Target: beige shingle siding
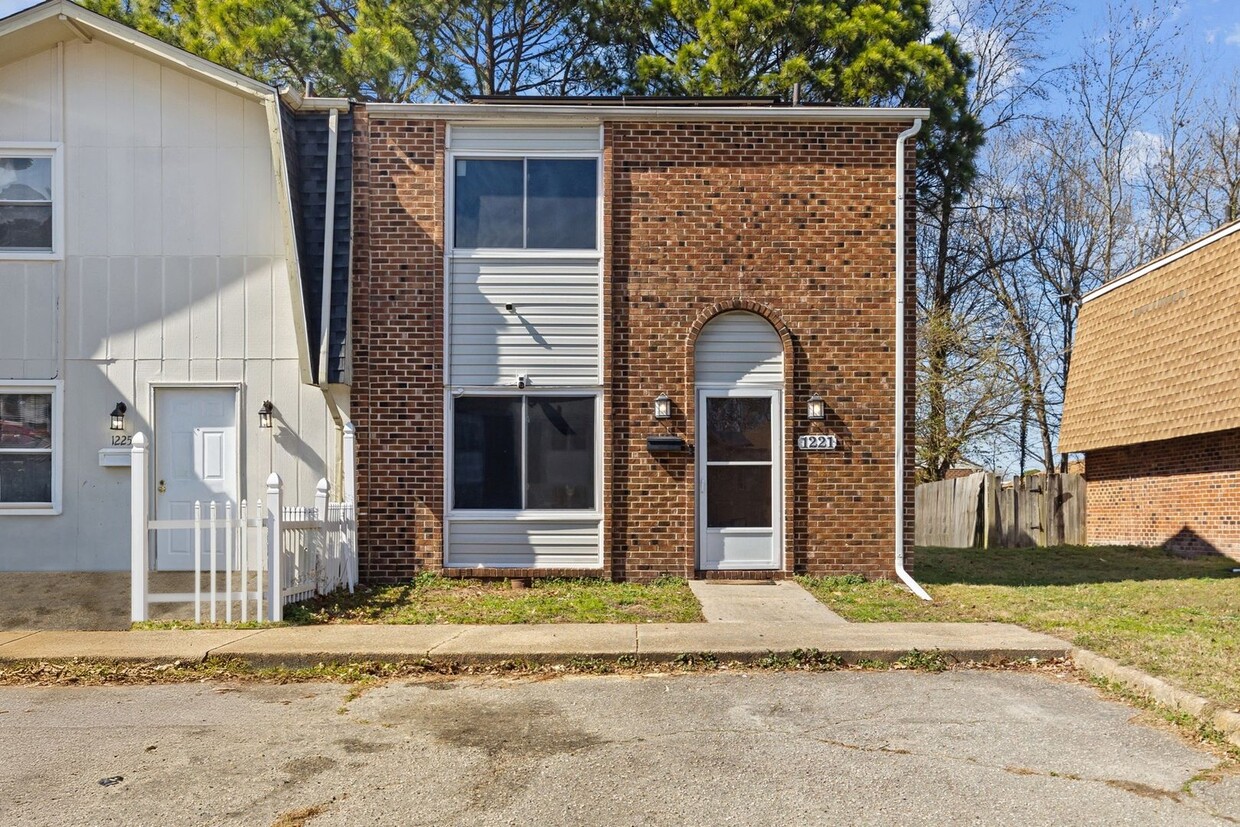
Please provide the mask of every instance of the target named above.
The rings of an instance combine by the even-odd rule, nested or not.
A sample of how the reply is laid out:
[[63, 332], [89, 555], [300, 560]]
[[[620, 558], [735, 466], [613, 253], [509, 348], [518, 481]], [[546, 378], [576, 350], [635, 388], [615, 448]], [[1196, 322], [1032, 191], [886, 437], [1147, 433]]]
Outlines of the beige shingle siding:
[[1060, 451], [1082, 451], [1161, 440], [1240, 427], [1240, 233], [1230, 233], [1189, 254], [1083, 304], [1079, 318], [1059, 445]]

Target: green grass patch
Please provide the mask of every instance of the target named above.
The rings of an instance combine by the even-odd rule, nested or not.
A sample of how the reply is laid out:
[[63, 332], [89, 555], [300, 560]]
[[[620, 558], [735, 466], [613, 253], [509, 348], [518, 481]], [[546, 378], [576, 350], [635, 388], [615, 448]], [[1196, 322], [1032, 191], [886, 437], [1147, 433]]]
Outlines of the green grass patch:
[[600, 579], [535, 579], [527, 589], [513, 589], [505, 583], [446, 577], [425, 572], [409, 582], [388, 586], [361, 587], [353, 594], [342, 592], [285, 608], [285, 621], [292, 624], [356, 623], [425, 624], [485, 624], [699, 622], [703, 620], [699, 605], [684, 579], [665, 577], [648, 584], [616, 583]]
[[1014, 623], [1054, 635], [1140, 669], [1233, 708], [1240, 708], [1240, 576], [1230, 573], [1236, 562], [1219, 556], [1183, 558], [1158, 550], [1127, 547], [1061, 547], [1045, 549], [995, 550], [918, 548], [914, 575], [935, 601], [925, 604], [903, 588], [886, 581], [867, 581], [855, 576], [799, 579], [816, 597], [850, 621], [990, 621]]

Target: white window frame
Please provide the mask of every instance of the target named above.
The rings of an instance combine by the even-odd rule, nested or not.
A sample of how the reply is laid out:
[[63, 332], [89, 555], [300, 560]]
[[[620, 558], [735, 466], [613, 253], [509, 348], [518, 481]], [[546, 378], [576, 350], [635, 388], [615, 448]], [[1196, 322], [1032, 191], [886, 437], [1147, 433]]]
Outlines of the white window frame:
[[[448, 393], [447, 415], [445, 419], [445, 492], [448, 518], [462, 522], [504, 520], [559, 521], [577, 521], [586, 522], [603, 519], [603, 447], [602, 390], [595, 388], [558, 387], [533, 389], [497, 388], [476, 388], [457, 394]], [[594, 505], [588, 509], [459, 509], [455, 507], [455, 467], [454, 423], [456, 399], [464, 397], [536, 397], [540, 396], [594, 398]], [[522, 497], [524, 502], [527, 467], [526, 441], [526, 423], [523, 422], [520, 450]]]
[[48, 251], [21, 251], [0, 247], [0, 260], [41, 261], [62, 261], [65, 255], [64, 242], [64, 224], [65, 202], [63, 166], [63, 144], [56, 142], [9, 142], [0, 144], [0, 157], [39, 158], [52, 158], [52, 249]]
[[[0, 503], [0, 517], [12, 515], [41, 515], [48, 516], [61, 514], [63, 509], [62, 491], [63, 447], [63, 380], [36, 380], [24, 381], [6, 380], [0, 383], [0, 394], [17, 394], [48, 393], [52, 398], [51, 415], [52, 446], [50, 451], [52, 459], [51, 468], [51, 503]], [[36, 451], [12, 449], [1, 453], [32, 453]]]
[[[448, 258], [473, 259], [499, 258], [504, 259], [577, 259], [600, 258], [603, 244], [603, 156], [601, 147], [596, 150], [540, 150], [515, 148], [506, 152], [500, 150], [447, 152], [445, 178], [445, 248], [448, 252]], [[499, 160], [519, 161], [538, 160], [594, 160], [596, 166], [595, 243], [593, 248], [505, 248], [501, 247], [463, 248], [456, 246], [455, 231], [455, 169], [458, 160], [494, 161]], [[523, 186], [523, 207], [522, 227], [523, 239], [527, 231], [525, 211], [527, 196]]]

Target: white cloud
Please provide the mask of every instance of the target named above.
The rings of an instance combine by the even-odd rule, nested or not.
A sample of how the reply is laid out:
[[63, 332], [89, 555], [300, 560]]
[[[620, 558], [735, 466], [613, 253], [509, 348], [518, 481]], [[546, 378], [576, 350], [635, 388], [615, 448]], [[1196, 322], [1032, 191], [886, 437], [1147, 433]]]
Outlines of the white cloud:
[[1240, 23], [1238, 23], [1233, 25], [1233, 26], [1226, 36], [1224, 41], [1227, 45], [1240, 46]]

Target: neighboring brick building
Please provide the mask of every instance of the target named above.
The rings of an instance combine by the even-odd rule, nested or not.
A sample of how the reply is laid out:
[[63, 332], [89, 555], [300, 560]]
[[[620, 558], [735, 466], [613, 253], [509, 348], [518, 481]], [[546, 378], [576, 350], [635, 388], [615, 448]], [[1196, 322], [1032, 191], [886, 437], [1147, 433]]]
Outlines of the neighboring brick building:
[[1239, 222], [1229, 224], [1084, 296], [1079, 319], [1059, 446], [1060, 450], [1086, 453], [1088, 541], [1092, 544], [1160, 545], [1182, 553], [1219, 552], [1240, 559], [1240, 236]]
[[[913, 217], [914, 141], [900, 138], [925, 111], [779, 106], [773, 102], [521, 101], [462, 105], [368, 105], [355, 108], [352, 420], [358, 428], [359, 526], [363, 578], [398, 579], [424, 569], [467, 569], [480, 575], [597, 574], [640, 581], [661, 575], [831, 573], [893, 574], [896, 536], [896, 401], [904, 405], [904, 546], [912, 544], [914, 344]], [[906, 299], [903, 387], [896, 389], [897, 151], [904, 153]], [[834, 437], [834, 451], [798, 447], [799, 436]], [[816, 395], [824, 402], [822, 420], [807, 416]]]

